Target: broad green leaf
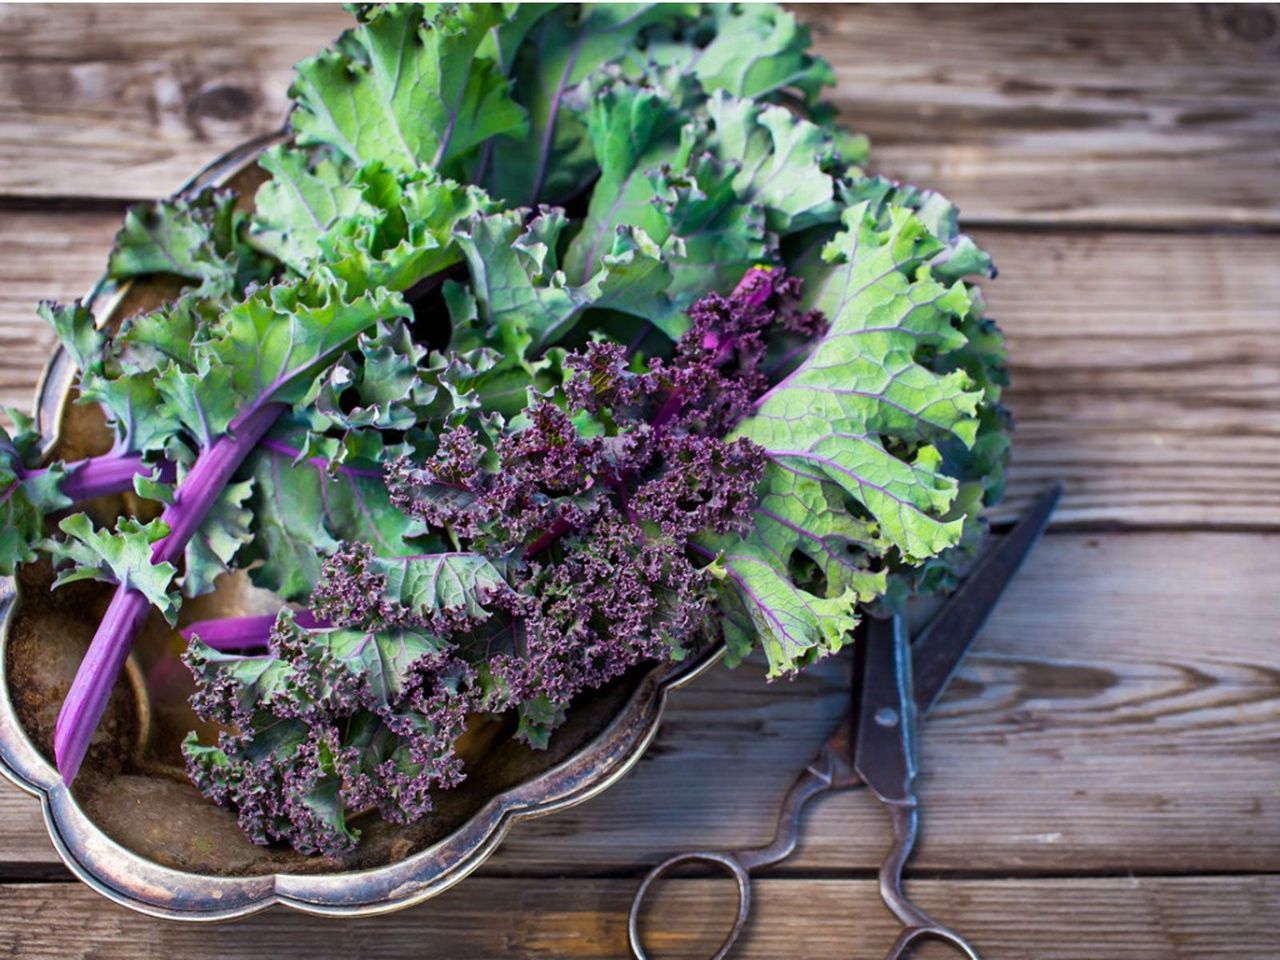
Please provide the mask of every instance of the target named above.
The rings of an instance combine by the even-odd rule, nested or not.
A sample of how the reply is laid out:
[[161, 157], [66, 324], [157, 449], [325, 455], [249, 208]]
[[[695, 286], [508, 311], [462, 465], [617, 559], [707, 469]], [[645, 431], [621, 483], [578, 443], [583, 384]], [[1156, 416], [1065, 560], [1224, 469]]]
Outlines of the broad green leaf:
[[[594, 308], [646, 319], [675, 340], [684, 330], [688, 323], [682, 312], [687, 303], [672, 298], [678, 292], [672, 267], [685, 263], [684, 250], [677, 243], [660, 246], [641, 229], [623, 225], [616, 230], [611, 249], [601, 259], [601, 268], [581, 289]], [[563, 335], [567, 328], [556, 327], [542, 336], [535, 345], [539, 351]]]
[[504, 19], [487, 34], [476, 50], [478, 56], [492, 61], [503, 75], [510, 75], [517, 55], [530, 31], [538, 21], [557, 9], [555, 4], [545, 3], [504, 2], [503, 7]]
[[970, 276], [995, 276], [995, 271], [990, 256], [976, 245], [972, 238], [959, 232], [957, 207], [938, 192], [895, 182], [882, 177], [850, 177], [837, 183], [837, 192], [843, 205], [852, 206], [867, 200], [875, 210], [891, 203], [911, 210], [944, 247], [930, 262], [931, 271], [938, 280], [948, 283]]
[[[931, 443], [953, 436], [969, 445], [976, 435], [978, 394], [965, 372], [938, 375], [914, 361], [922, 347], [946, 352], [966, 342], [955, 324], [969, 312], [970, 295], [962, 283], [946, 287], [931, 278], [926, 264], [943, 246], [909, 210], [891, 206], [881, 215], [864, 203], [845, 211], [845, 228], [823, 251], [824, 263], [806, 278], [805, 304], [823, 311], [831, 328], [802, 364], [760, 400], [755, 413], [735, 431], [763, 445], [781, 470], [823, 477], [839, 485], [880, 524], [883, 535], [909, 559], [924, 559], [955, 542], [960, 524], [940, 521], [955, 495], [955, 482], [937, 471], [938, 456]], [[913, 454], [895, 455], [880, 440], [885, 436], [918, 447]]]
[[416, 615], [427, 618], [445, 611], [459, 611], [476, 620], [487, 619], [489, 612], [485, 605], [489, 594], [508, 588], [500, 572], [487, 557], [480, 554], [455, 552], [397, 557], [375, 556], [371, 562], [371, 569], [386, 577], [385, 595]]
[[662, 323], [677, 312], [664, 293], [671, 280], [663, 252], [639, 230], [620, 229], [600, 259], [600, 269], [582, 285], [572, 285], [557, 262], [556, 251], [567, 222], [563, 210], [545, 208], [531, 216], [528, 211], [512, 211], [470, 218], [458, 227], [456, 237], [470, 270], [471, 285], [447, 284], [446, 295], [454, 325], [454, 348], [463, 350], [488, 343], [497, 347], [508, 363], [521, 363], [531, 371], [528, 360], [565, 336], [590, 308], [601, 308], [636, 315]]
[[[955, 436], [940, 439], [937, 445], [942, 458], [941, 471], [959, 481], [959, 489], [947, 518], [966, 520], [959, 544], [915, 566], [898, 562], [892, 563], [884, 605], [895, 608], [912, 592], [930, 593], [952, 588], [980, 542], [980, 526], [975, 520], [983, 507], [996, 503], [1004, 493], [1004, 468], [1009, 455], [1008, 414], [998, 405], [1003, 387], [1008, 384], [1003, 337], [995, 323], [983, 316], [984, 306], [979, 291], [971, 288], [969, 312], [955, 324], [964, 340], [919, 351], [917, 362], [938, 374], [962, 369], [982, 392], [976, 436], [971, 444]], [[852, 205], [865, 200], [878, 210], [889, 204], [911, 209], [943, 246], [929, 262], [932, 277], [948, 285], [969, 276], [994, 276], [995, 271], [989, 255], [959, 231], [957, 207], [940, 194], [876, 177], [844, 180], [837, 188], [843, 199]]]
[[131, 517], [118, 518], [114, 531], [94, 528], [87, 514], [77, 513], [62, 520], [59, 526], [67, 539], [45, 541], [43, 546], [53, 559], [55, 567], [71, 564], [70, 568], [62, 569], [53, 584], [54, 588], [67, 583], [90, 579], [119, 585], [140, 592], [165, 615], [171, 624], [175, 623], [180, 602], [178, 595], [170, 590], [176, 570], [172, 563], [152, 563], [152, 545], [169, 533], [168, 526], [158, 519], [145, 524]]
[[[254, 517], [254, 539], [240, 556], [241, 562], [261, 561], [249, 570], [254, 583], [278, 593], [287, 600], [306, 600], [318, 577], [325, 557], [333, 553], [343, 541], [368, 542], [379, 555], [394, 557], [423, 552], [415, 540], [427, 532], [420, 522], [407, 517], [391, 505], [378, 463], [346, 463], [334, 467], [328, 457], [314, 453], [315, 448], [297, 427], [287, 423], [274, 429], [246, 462], [255, 485], [248, 503]], [[337, 441], [329, 441], [329, 455], [336, 454]]]
[[[765, 211], [758, 205], [739, 203], [733, 186], [739, 167], [724, 163], [691, 142], [688, 151], [649, 175], [654, 197], [642, 213], [642, 225], [669, 253], [672, 282], [666, 292], [675, 303], [685, 307], [708, 292], [732, 290], [750, 267], [777, 259], [776, 239], [766, 232]], [[683, 326], [675, 325], [663, 329], [675, 340], [683, 331]]]
[[563, 265], [570, 282], [582, 283], [599, 269], [603, 256], [609, 253], [619, 226], [646, 224], [654, 191], [648, 173], [690, 154], [692, 135], [683, 131], [688, 109], [700, 101], [700, 90], [686, 78], [676, 74], [649, 74], [634, 84], [612, 72], [599, 77], [599, 84], [581, 89], [576, 106], [584, 120], [600, 172], [584, 221], [567, 249]]
[[130, 207], [108, 262], [108, 275], [117, 280], [156, 274], [173, 275], [199, 284], [200, 295], [214, 297], [240, 292], [249, 281], [266, 279], [270, 266], [260, 261], [238, 236], [244, 217], [235, 210], [235, 194], [230, 191], [207, 189], [192, 197], [186, 196]]
[[354, 162], [381, 161], [393, 169], [409, 171], [428, 164], [449, 174], [461, 169], [463, 160], [481, 143], [498, 134], [522, 132], [528, 123], [523, 110], [509, 96], [509, 83], [493, 61], [476, 55], [490, 30], [503, 20], [500, 6], [480, 3], [430, 8], [410, 4], [368, 8], [360, 25], [342, 36], [334, 47], [296, 65], [297, 78], [290, 92], [297, 105], [291, 121], [300, 144], [327, 144]]
[[310, 392], [315, 377], [352, 345], [357, 335], [375, 325], [379, 320], [413, 315], [400, 296], [385, 290], [367, 291], [351, 297], [342, 283], [320, 270], [303, 279], [273, 284], [254, 291], [248, 298], [227, 310], [220, 320], [216, 334], [199, 346], [197, 355], [208, 358], [211, 369], [219, 365], [231, 371], [230, 384], [243, 403], [296, 403]]
[[228, 483], [187, 545], [184, 557], [184, 568], [181, 583], [183, 594], [189, 598], [202, 595], [213, 590], [218, 576], [233, 569], [233, 562], [240, 548], [252, 541], [252, 512], [247, 506], [252, 490], [252, 480]]
[[365, 209], [362, 191], [354, 181], [354, 168], [350, 164], [281, 144], [268, 149], [259, 157], [258, 164], [271, 175], [256, 192], [251, 234], [254, 244], [272, 255], [300, 274], [319, 252], [319, 241], [336, 221]]
[[106, 342], [106, 334], [98, 329], [93, 313], [78, 300], [69, 306], [43, 300], [38, 307], [38, 313], [52, 328], [78, 369], [83, 372], [100, 371], [103, 361], [103, 353]]
[[263, 163], [277, 174], [259, 189], [254, 241], [280, 258], [295, 272], [304, 275], [319, 261], [356, 291], [385, 287], [399, 292], [455, 263], [460, 256], [452, 241], [453, 226], [464, 217], [494, 209], [496, 205], [480, 189], [441, 178], [430, 166], [401, 172], [378, 160], [356, 166], [321, 159], [309, 169], [306, 152], [277, 148]]
[[358, 335], [383, 319], [412, 315], [400, 295], [383, 290], [355, 294], [325, 269], [317, 267], [306, 277], [255, 288], [244, 300], [229, 305], [186, 295], [151, 313], [132, 318], [112, 343], [103, 372], [84, 376], [81, 387], [82, 400], [102, 404], [117, 437], [116, 452], [174, 452], [175, 437], [180, 430], [199, 448], [209, 447], [250, 406], [274, 402], [297, 403], [314, 391], [318, 375], [354, 344]]
[[[842, 230], [806, 268], [805, 305], [823, 311], [831, 327], [802, 363], [758, 401], [754, 415], [742, 422], [731, 436], [749, 438], [765, 448], [770, 458], [752, 533], [737, 543], [718, 545], [727, 579], [738, 587], [740, 614], [725, 629], [742, 639], [748, 621], [763, 639], [773, 673], [786, 671], [839, 648], [855, 621], [854, 604], [871, 600], [885, 589], [883, 565], [872, 561], [893, 551], [906, 564], [920, 564], [960, 542], [965, 517], [953, 515], [958, 482], [943, 471], [935, 443], [952, 441], [969, 449], [977, 436], [979, 391], [964, 370], [938, 374], [917, 362], [919, 354], [960, 350], [968, 344], [962, 329], [973, 308], [972, 295], [961, 282], [946, 287], [931, 276], [928, 262], [946, 248], [909, 208], [864, 201], [845, 211]], [[816, 574], [797, 577], [796, 556], [813, 565]]]
[[725, 564], [726, 579], [732, 583], [733, 591], [721, 591], [721, 601], [726, 641], [736, 661], [757, 644], [768, 658], [770, 677], [793, 671], [806, 663], [839, 650], [852, 639], [852, 632], [860, 621], [856, 611], [859, 601], [872, 599], [876, 594], [861, 595], [852, 587], [832, 597], [821, 597], [796, 587], [789, 578], [778, 574], [778, 557], [763, 553], [754, 544], [745, 543], [732, 553]]
[[707, 100], [707, 110], [714, 124], [714, 133], [708, 137], [709, 148], [722, 163], [734, 164], [733, 190], [738, 203], [763, 208], [768, 228], [782, 236], [822, 223], [837, 221], [843, 206], [837, 201], [832, 170], [838, 166], [834, 144], [825, 130], [782, 107], [763, 105], [717, 92]]
[[363, 193], [362, 210], [334, 221], [317, 242], [320, 259], [353, 290], [384, 288], [399, 292], [461, 260], [461, 256], [452, 236], [456, 225], [470, 216], [495, 210], [497, 206], [481, 189], [442, 179], [429, 167], [407, 174], [399, 174], [377, 162], [363, 166], [355, 175]]
[[[762, 99], [785, 89], [799, 90], [810, 105], [816, 100], [822, 87], [835, 85], [835, 73], [826, 61], [809, 53], [810, 38], [808, 27], [796, 23], [795, 16], [771, 3], [747, 4], [708, 3], [703, 23], [679, 36], [658, 34], [645, 47], [642, 56], [665, 66], [672, 65], [693, 74], [707, 91], [723, 90], [736, 97]], [[691, 42], [690, 33], [702, 43]]]
[[823, 130], [780, 107], [761, 105], [717, 92], [705, 103], [711, 129], [688, 125], [682, 132], [681, 148], [658, 168], [648, 173], [653, 198], [630, 214], [655, 241], [676, 252], [669, 257], [674, 281], [667, 294], [682, 307], [708, 292], [731, 290], [751, 266], [778, 260], [778, 237], [838, 219], [841, 208], [830, 171], [836, 167], [831, 139]]
[[[665, 292], [672, 318], [706, 292], [730, 290], [751, 266], [778, 260], [778, 237], [838, 219], [840, 207], [832, 172], [840, 168], [831, 138], [825, 131], [782, 108], [736, 99], [720, 91], [705, 101], [677, 74], [650, 73], [638, 84], [607, 77], [590, 100], [585, 119], [602, 173], [585, 220], [565, 254], [565, 273], [572, 283], [601, 263], [609, 241], [625, 226], [643, 231], [663, 251], [673, 278]], [[673, 337], [684, 331], [678, 319], [663, 327]]]
[[147, 453], [165, 449], [178, 427], [178, 421], [163, 405], [154, 374], [149, 373], [127, 374], [112, 378], [88, 377], [80, 386], [80, 401], [100, 403], [116, 438], [115, 451], [122, 453]]
[[122, 372], [150, 375], [172, 362], [184, 367], [192, 367], [194, 350], [197, 344], [207, 340], [225, 309], [232, 303], [229, 299], [210, 299], [189, 291], [153, 310], [130, 316], [123, 321], [119, 330], [112, 339], [109, 354], [110, 365]]
[[33, 561], [36, 557], [35, 549], [43, 534], [43, 517], [49, 512], [70, 506], [71, 501], [60, 492], [59, 485], [66, 474], [65, 467], [56, 463], [43, 470], [38, 469], [41, 439], [30, 419], [16, 410], [7, 410], [8, 414], [15, 424], [16, 429], [12, 437], [0, 427], [0, 575], [11, 576], [20, 564]]
[[202, 450], [210, 447], [241, 411], [243, 401], [233, 384], [233, 372], [230, 366], [215, 363], [207, 353], [200, 351], [192, 358], [193, 366], [185, 368], [177, 363], [169, 363], [153, 381], [161, 399], [156, 411], [169, 422], [186, 429]]
[[346, 431], [379, 430], [408, 430], [416, 425], [436, 395], [436, 386], [427, 379], [429, 375], [423, 363], [428, 350], [415, 342], [407, 324], [400, 319], [379, 324], [374, 330], [360, 335], [355, 348], [330, 368], [319, 382], [314, 402], [316, 411], [324, 417], [329, 428]]
[[644, 71], [642, 35], [655, 25], [688, 23], [697, 12], [696, 4], [635, 4], [631, 3], [546, 6], [522, 5], [519, 10], [541, 9], [543, 15], [531, 26], [517, 57], [503, 60], [513, 72], [515, 99], [528, 110], [529, 129], [522, 137], [504, 136], [495, 141], [484, 183], [493, 194], [514, 206], [562, 202], [581, 190], [595, 172], [596, 162], [584, 123], [575, 112], [565, 106], [574, 88], [603, 66], [628, 54], [640, 61], [633, 72], [636, 76]]

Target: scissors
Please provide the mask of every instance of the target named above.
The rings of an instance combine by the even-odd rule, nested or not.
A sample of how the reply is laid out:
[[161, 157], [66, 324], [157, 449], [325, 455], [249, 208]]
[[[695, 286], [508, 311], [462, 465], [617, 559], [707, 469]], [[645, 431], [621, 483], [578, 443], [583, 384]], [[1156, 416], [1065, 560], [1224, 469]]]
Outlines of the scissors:
[[800, 817], [807, 802], [824, 792], [867, 786], [888, 811], [895, 839], [878, 872], [881, 898], [903, 927], [886, 956], [886, 960], [899, 960], [919, 941], [932, 939], [947, 944], [967, 960], [979, 960], [975, 949], [961, 936], [910, 902], [903, 889], [902, 871], [913, 850], [918, 830], [918, 802], [914, 791], [916, 724], [933, 707], [996, 603], [1048, 523], [1062, 489], [1055, 483], [981, 561], [912, 644], [902, 615], [865, 621], [855, 651], [851, 710], [814, 759], [798, 777], [782, 802], [774, 840], [766, 846], [726, 851], [691, 851], [664, 860], [646, 875], [632, 900], [628, 928], [630, 947], [635, 960], [649, 960], [640, 942], [639, 921], [642, 905], [658, 879], [680, 865], [695, 862], [717, 865], [736, 881], [738, 900], [737, 920], [711, 960], [723, 960], [744, 928], [751, 906], [751, 872], [786, 859], [797, 846]]

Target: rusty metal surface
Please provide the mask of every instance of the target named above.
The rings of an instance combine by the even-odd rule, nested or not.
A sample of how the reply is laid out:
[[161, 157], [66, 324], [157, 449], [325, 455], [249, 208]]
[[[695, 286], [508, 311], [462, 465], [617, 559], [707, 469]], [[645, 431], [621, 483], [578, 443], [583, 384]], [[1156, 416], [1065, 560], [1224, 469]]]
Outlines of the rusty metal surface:
[[[357, 855], [342, 863], [254, 846], [238, 832], [231, 814], [203, 800], [181, 774], [174, 735], [195, 723], [188, 707], [156, 695], [174, 680], [162, 670], [173, 663], [173, 630], [154, 622], [140, 639], [95, 745], [93, 757], [72, 790], [61, 783], [49, 747], [56, 708], [84, 649], [104, 593], [98, 584], [50, 595], [48, 573], [36, 565], [16, 578], [0, 578], [0, 773], [39, 798], [52, 842], [69, 870], [98, 892], [133, 910], [164, 918], [209, 921], [242, 916], [279, 904], [314, 914], [348, 916], [391, 912], [429, 898], [462, 880], [493, 852], [514, 823], [574, 806], [607, 788], [633, 767], [657, 731], [668, 693], [711, 666], [724, 651], [716, 646], [685, 662], [641, 669], [577, 704], [569, 722], [543, 754], [519, 746], [501, 729], [478, 724], [461, 750], [470, 774], [462, 786], [441, 795], [438, 814], [408, 828], [370, 821]], [[103, 425], [97, 410], [69, 403], [76, 371], [60, 347], [53, 353], [37, 388], [35, 411], [48, 453], [95, 452]], [[283, 136], [279, 133], [243, 144], [200, 171], [182, 190], [232, 184], [253, 186], [256, 156]], [[112, 286], [104, 278], [87, 297], [102, 325], [173, 294], [161, 284]], [[205, 617], [211, 608], [246, 610], [256, 599], [241, 580], [195, 602]], [[109, 513], [138, 505], [124, 497], [99, 508]]]

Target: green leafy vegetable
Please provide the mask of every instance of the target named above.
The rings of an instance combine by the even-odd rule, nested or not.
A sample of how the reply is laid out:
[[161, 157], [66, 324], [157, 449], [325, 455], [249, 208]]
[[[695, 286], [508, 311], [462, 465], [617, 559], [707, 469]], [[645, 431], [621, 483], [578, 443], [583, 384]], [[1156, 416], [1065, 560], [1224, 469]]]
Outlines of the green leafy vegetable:
[[509, 96], [510, 83], [492, 60], [477, 55], [490, 30], [503, 20], [499, 5], [477, 3], [439, 7], [433, 15], [417, 4], [367, 7], [361, 25], [342, 36], [334, 48], [297, 65], [298, 79], [290, 91], [298, 106], [292, 124], [301, 145], [326, 144], [356, 163], [379, 161], [394, 169], [410, 171], [426, 165], [451, 174], [461, 169], [469, 155], [491, 136], [523, 130], [528, 122], [524, 112]]
[[[252, 201], [213, 189], [130, 210], [109, 263], [112, 280], [165, 276], [182, 287], [167, 303], [100, 330], [85, 304], [40, 306], [79, 372], [79, 400], [101, 408], [115, 440], [106, 456], [47, 464], [28, 422], [0, 443], [0, 573], [47, 553], [61, 569], [58, 582], [94, 578], [117, 588], [60, 715], [54, 749], [65, 780], [73, 778], [132, 641], [153, 606], [172, 620], [182, 604], [237, 572], [279, 598], [281, 614], [196, 623], [186, 660], [197, 681], [196, 711], [223, 728], [216, 743], [185, 742], [190, 778], [212, 800], [231, 807], [254, 842], [286, 841], [302, 852], [341, 855], [360, 840], [354, 817], [369, 809], [398, 824], [419, 819], [466, 772], [454, 745], [474, 712], [514, 713], [517, 739], [545, 747], [579, 696], [643, 664], [724, 640], [734, 661], [762, 650], [772, 676], [787, 674], [850, 643], [863, 612], [948, 586], [980, 535], [979, 511], [1000, 497], [1008, 448], [1003, 340], [972, 280], [995, 271], [942, 196], [865, 174], [866, 140], [839, 127], [820, 94], [835, 78], [793, 15], [769, 5], [396, 5], [357, 7], [355, 27], [297, 67], [290, 139], [259, 156], [265, 179]], [[83, 512], [51, 522], [76, 501], [127, 490], [155, 503], [161, 518], [95, 530]]]
[[18, 428], [13, 437], [0, 428], [0, 574], [12, 576], [19, 564], [33, 562], [37, 558], [36, 547], [42, 535], [44, 514], [72, 505], [71, 500], [61, 492], [60, 486], [65, 474], [65, 467], [59, 463], [44, 471], [34, 469], [39, 461], [39, 436], [34, 432], [30, 418], [13, 409], [7, 412]]
[[129, 516], [120, 518], [113, 532], [94, 529], [86, 514], [78, 513], [64, 519], [58, 526], [69, 539], [50, 541], [48, 549], [56, 565], [71, 564], [60, 572], [53, 586], [89, 579], [117, 584], [124, 589], [137, 591], [162, 612], [171, 623], [175, 622], [180, 600], [170, 589], [176, 570], [172, 562], [153, 563], [152, 546], [169, 533], [168, 525], [159, 519], [143, 524]]
[[[643, 53], [661, 65], [675, 65], [693, 74], [706, 90], [723, 90], [737, 98], [761, 99], [786, 90], [795, 90], [813, 107], [823, 87], [835, 84], [835, 75], [829, 64], [809, 52], [809, 30], [797, 24], [794, 14], [769, 4], [710, 4], [699, 22], [675, 35], [657, 33]], [[690, 32], [695, 42], [689, 43]]]

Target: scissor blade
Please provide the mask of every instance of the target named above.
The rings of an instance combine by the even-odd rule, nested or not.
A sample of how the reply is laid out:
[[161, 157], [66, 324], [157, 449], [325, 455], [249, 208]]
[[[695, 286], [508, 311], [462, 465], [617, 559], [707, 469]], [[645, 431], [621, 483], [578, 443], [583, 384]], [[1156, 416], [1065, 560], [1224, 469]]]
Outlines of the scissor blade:
[[902, 615], [885, 620], [869, 618], [858, 651], [861, 683], [855, 690], [855, 719], [854, 768], [865, 784], [885, 803], [903, 803], [910, 799], [916, 774], [915, 745], [916, 710], [912, 696], [911, 656], [907, 628]]
[[980, 562], [926, 629], [915, 641], [912, 648], [912, 668], [915, 701], [919, 716], [924, 717], [938, 699], [975, 638], [1023, 561], [1047, 526], [1062, 491], [1062, 484], [1055, 482], [1020, 520]]

